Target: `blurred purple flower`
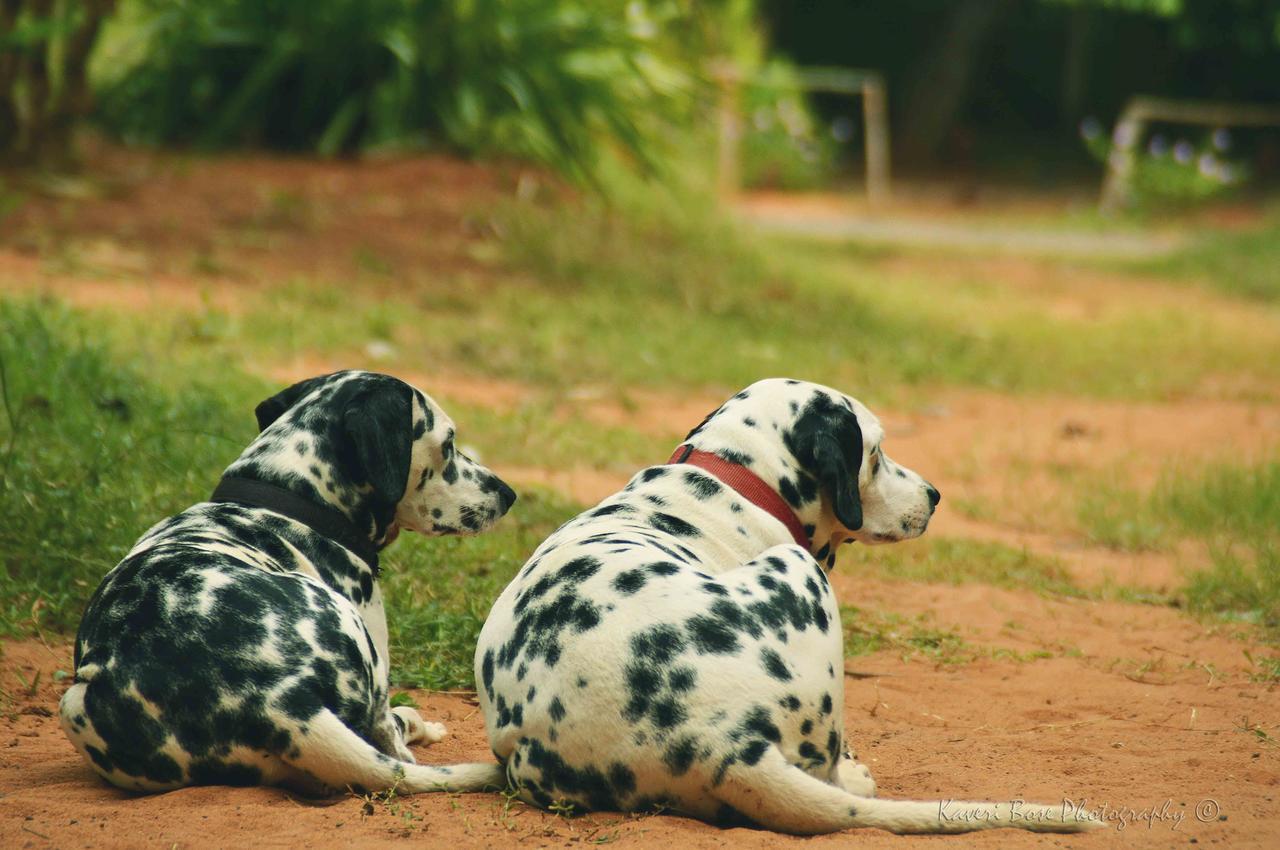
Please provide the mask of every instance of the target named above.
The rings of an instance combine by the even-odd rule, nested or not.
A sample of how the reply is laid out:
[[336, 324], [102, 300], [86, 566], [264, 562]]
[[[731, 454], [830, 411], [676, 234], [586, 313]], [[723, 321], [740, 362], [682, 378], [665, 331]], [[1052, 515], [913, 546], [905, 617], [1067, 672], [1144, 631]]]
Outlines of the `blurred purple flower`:
[[1170, 144], [1167, 138], [1161, 134], [1156, 134], [1151, 139], [1149, 143], [1148, 150], [1151, 156], [1156, 157], [1162, 157], [1170, 151]]
[[1194, 155], [1194, 149], [1191, 143], [1185, 140], [1180, 140], [1173, 146], [1173, 151], [1174, 159], [1180, 164], [1186, 164], [1190, 163]]
[[1232, 141], [1230, 131], [1225, 128], [1217, 128], [1212, 135], [1212, 143], [1214, 148], [1219, 151], [1225, 151], [1229, 149]]
[[1200, 174], [1205, 177], [1215, 178], [1218, 177], [1218, 162], [1212, 153], [1204, 153], [1198, 158], [1197, 167]]
[[1092, 116], [1085, 117], [1080, 125], [1080, 133], [1083, 138], [1087, 140], [1092, 140], [1097, 138], [1102, 132], [1102, 127], [1100, 121], [1096, 118]]
[[1137, 141], [1137, 127], [1131, 122], [1123, 122], [1117, 125], [1113, 133], [1113, 141], [1115, 145], [1123, 149], [1131, 148]]

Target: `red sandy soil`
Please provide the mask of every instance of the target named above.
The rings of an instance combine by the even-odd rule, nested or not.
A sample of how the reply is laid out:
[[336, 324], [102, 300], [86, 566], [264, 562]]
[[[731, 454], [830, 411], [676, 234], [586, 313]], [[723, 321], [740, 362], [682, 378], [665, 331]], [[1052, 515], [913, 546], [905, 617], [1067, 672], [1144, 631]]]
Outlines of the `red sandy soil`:
[[[566, 819], [488, 794], [310, 801], [277, 789], [196, 788], [141, 798], [108, 788], [81, 762], [57, 726], [56, 708], [71, 661], [66, 637], [5, 643], [0, 661], [0, 848], [90, 847], [567, 846], [600, 843], [688, 848], [800, 846], [1101, 847], [1280, 847], [1280, 682], [1260, 680], [1250, 658], [1271, 654], [1249, 632], [1198, 622], [1170, 608], [1052, 598], [982, 585], [953, 586], [883, 581], [839, 566], [833, 581], [844, 604], [916, 617], [957, 633], [980, 652], [976, 660], [945, 666], [890, 650], [849, 660], [845, 708], [846, 735], [889, 798], [1078, 801], [1108, 814], [1110, 828], [1085, 836], [1041, 836], [1006, 830], [965, 837], [897, 837], [870, 830], [801, 840], [750, 829], [721, 830], [685, 818], [601, 813]], [[51, 292], [85, 306], [144, 310], [151, 303], [232, 309], [241, 292], [298, 275], [341, 279], [374, 262], [396, 269], [484, 275], [485, 207], [533, 177], [439, 159], [351, 164], [251, 157], [204, 160], [96, 151], [94, 182], [72, 188], [89, 199], [30, 199], [0, 228], [0, 287]], [[1216, 400], [1219, 394], [1142, 404], [948, 390], [932, 394], [928, 409], [881, 410], [893, 457], [928, 474], [947, 496], [930, 534], [993, 540], [1059, 558], [1083, 586], [1107, 581], [1156, 590], [1176, 589], [1182, 568], [1204, 562], [1198, 550], [1123, 555], [1089, 543], [1075, 526], [1076, 483], [1116, 469], [1122, 486], [1147, 487], [1169, 463], [1267, 457], [1280, 445], [1280, 404]], [[1070, 312], [1106, 310], [1115, 298], [1152, 299], [1178, 309], [1242, 310], [1227, 299], [1101, 273], [1084, 278], [1043, 263], [1006, 257], [966, 260], [970, 267]], [[555, 415], [632, 428], [675, 441], [725, 396], [579, 387], [554, 402]], [[422, 762], [490, 759], [481, 719], [467, 695], [412, 692], [426, 717], [447, 723], [452, 736], [417, 753]], [[524, 385], [438, 371], [428, 376], [403, 375], [441, 397], [511, 411], [548, 401]], [[589, 468], [500, 470], [515, 482], [548, 484], [588, 504], [615, 490], [626, 476]], [[295, 361], [263, 368], [281, 381], [324, 371], [328, 363], [306, 352]], [[949, 260], [925, 257], [883, 260], [925, 274], [948, 274]], [[989, 508], [991, 514], [957, 509], [966, 498]]]
[[[931, 615], [939, 625], [958, 629], [968, 639], [1023, 654], [1048, 648], [1054, 657], [1026, 662], [1000, 653], [959, 666], [940, 666], [883, 652], [850, 660], [844, 714], [848, 739], [879, 780], [882, 796], [915, 798], [1032, 799], [1056, 804], [1083, 799], [1112, 818], [1109, 829], [1079, 837], [1038, 836], [1007, 830], [962, 838], [903, 838], [869, 830], [805, 839], [746, 829], [722, 830], [675, 816], [625, 816], [604, 812], [566, 820], [490, 794], [428, 795], [369, 804], [354, 795], [316, 803], [277, 789], [194, 788], [140, 798], [110, 788], [96, 778], [65, 740], [53, 711], [66, 682], [55, 681], [55, 671], [70, 669], [70, 648], [64, 643], [17, 642], [6, 645], [0, 679], [7, 697], [0, 723], [0, 847], [85, 847], [333, 846], [370, 847], [427, 841], [432, 846], [562, 846], [608, 842], [700, 848], [796, 845], [886, 847], [926, 842], [995, 847], [1170, 847], [1196, 843], [1232, 847], [1273, 847], [1280, 820], [1280, 747], [1267, 731], [1280, 713], [1277, 684], [1253, 682], [1241, 643], [1163, 608], [1045, 599], [1029, 593], [984, 587], [909, 586], [837, 574], [836, 589], [844, 602]], [[481, 717], [466, 695], [413, 692], [425, 716], [445, 722], [452, 733], [444, 742], [416, 753], [423, 763], [489, 759]]]

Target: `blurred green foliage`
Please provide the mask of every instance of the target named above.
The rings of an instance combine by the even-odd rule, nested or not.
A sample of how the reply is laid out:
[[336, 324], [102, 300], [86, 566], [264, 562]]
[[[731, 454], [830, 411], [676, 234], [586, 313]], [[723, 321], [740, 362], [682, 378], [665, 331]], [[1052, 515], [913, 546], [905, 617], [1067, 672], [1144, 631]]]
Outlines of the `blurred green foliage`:
[[[814, 115], [792, 64], [780, 59], [770, 59], [743, 87], [741, 96], [744, 125], [741, 150], [743, 179], [747, 185], [796, 190], [818, 188], [830, 181], [835, 171], [837, 140], [825, 132], [823, 123]], [[848, 122], [848, 134], [852, 134], [853, 123]]]
[[131, 0], [112, 24], [94, 68], [101, 120], [131, 142], [192, 144], [212, 148], [247, 144], [332, 155], [380, 145], [450, 147], [463, 152], [508, 155], [531, 159], [580, 176], [591, 174], [602, 147], [617, 146], [625, 156], [647, 167], [658, 163], [662, 124], [686, 112], [698, 91], [699, 16], [713, 16], [720, 2], [695, 12], [690, 4], [612, 0], [261, 0]]

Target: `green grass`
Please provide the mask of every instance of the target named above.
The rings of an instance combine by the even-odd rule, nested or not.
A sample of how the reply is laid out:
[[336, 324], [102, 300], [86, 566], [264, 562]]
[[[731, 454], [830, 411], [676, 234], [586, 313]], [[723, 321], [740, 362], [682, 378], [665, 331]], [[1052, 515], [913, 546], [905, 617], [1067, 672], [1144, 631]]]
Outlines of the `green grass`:
[[1093, 541], [1127, 551], [1169, 548], [1178, 538], [1189, 536], [1211, 541], [1218, 540], [1256, 546], [1267, 540], [1275, 541], [1280, 532], [1280, 459], [1249, 466], [1215, 463], [1205, 471], [1189, 472], [1180, 466], [1167, 468], [1151, 491], [1145, 495], [1124, 487], [1090, 486], [1092, 495], [1082, 500], [1078, 518]]
[[243, 394], [251, 382], [220, 375], [217, 384], [193, 380], [183, 393], [169, 394], [140, 379], [146, 368], [144, 361], [113, 360], [84, 320], [56, 306], [0, 302], [0, 358], [3, 362], [4, 410], [0, 420], [0, 550], [4, 570], [0, 577], [0, 634], [22, 633], [39, 625], [59, 630], [74, 629], [84, 602], [99, 580], [148, 526], [208, 494], [219, 473], [254, 433], [252, 417], [226, 404], [226, 398]]
[[1217, 462], [1206, 471], [1191, 473], [1171, 466], [1147, 495], [1120, 488], [1103, 488], [1082, 503], [1079, 518], [1092, 540], [1123, 550], [1168, 549], [1181, 540], [1191, 539], [1207, 545], [1212, 566], [1191, 574], [1184, 592], [1188, 607], [1194, 611], [1261, 624], [1275, 637], [1280, 637], [1280, 503], [1280, 459], [1249, 466]]
[[1189, 247], [1169, 258], [1142, 265], [1146, 270], [1155, 274], [1196, 279], [1224, 293], [1263, 301], [1280, 301], [1280, 209], [1273, 209], [1262, 227], [1236, 232], [1211, 231], [1199, 236]]
[[532, 551], [563, 522], [580, 512], [581, 508], [549, 492], [524, 490], [515, 509], [491, 532], [472, 538], [427, 538], [404, 534], [385, 555], [383, 579], [393, 664], [392, 683], [398, 686], [436, 689], [471, 688], [475, 644], [491, 605]]
[[1257, 624], [1262, 627], [1273, 642], [1280, 642], [1280, 545], [1273, 541], [1268, 541], [1252, 549], [1248, 547], [1219, 547], [1212, 550], [1213, 567], [1191, 573], [1185, 590], [1188, 606], [1192, 611], [1225, 619]]
[[1057, 560], [995, 542], [926, 537], [920, 540], [889, 546], [870, 547], [851, 546], [841, 550], [840, 567], [850, 572], [865, 573], [900, 580], [952, 584], [979, 583], [1016, 590], [1031, 590], [1038, 593], [1080, 597], [1084, 593], [1073, 584], [1065, 567]]
[[1176, 541], [1176, 518], [1171, 518], [1157, 509], [1153, 499], [1147, 498], [1128, 487], [1109, 482], [1099, 482], [1098, 486], [1085, 488], [1077, 506], [1077, 517], [1089, 540], [1094, 543], [1127, 552], [1162, 551], [1170, 549]]
[[919, 657], [941, 664], [961, 664], [974, 660], [980, 653], [953, 630], [937, 627], [927, 615], [907, 617], [890, 612], [874, 611], [843, 605], [840, 610], [846, 656], [854, 657], [885, 650], [895, 650], [905, 659]]

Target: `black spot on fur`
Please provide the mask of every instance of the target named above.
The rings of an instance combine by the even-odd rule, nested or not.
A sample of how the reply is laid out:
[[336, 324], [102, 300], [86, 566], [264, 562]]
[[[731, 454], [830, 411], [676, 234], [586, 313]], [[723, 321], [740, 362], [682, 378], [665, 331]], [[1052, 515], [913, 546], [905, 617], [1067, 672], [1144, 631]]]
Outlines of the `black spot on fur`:
[[778, 653], [768, 648], [762, 648], [761, 653], [761, 663], [766, 672], [773, 678], [780, 681], [791, 681], [792, 675], [784, 661]]
[[700, 654], [733, 654], [741, 648], [733, 629], [720, 619], [699, 615], [689, 619], [686, 623], [686, 628], [695, 647]]
[[743, 452], [730, 449], [717, 449], [715, 454], [726, 461], [743, 466], [749, 466], [753, 461], [753, 457]]
[[666, 749], [663, 758], [664, 763], [670, 771], [673, 776], [681, 776], [687, 772], [693, 763], [696, 753], [697, 742], [694, 738], [687, 736], [681, 738]]
[[835, 729], [830, 729], [828, 736], [826, 749], [830, 761], [834, 764], [839, 756], [840, 744], [840, 733]]
[[722, 490], [722, 486], [712, 477], [699, 471], [689, 470], [684, 473], [684, 481], [695, 497], [700, 500], [709, 499], [719, 494]]
[[666, 664], [683, 652], [686, 644], [680, 632], [673, 625], [661, 624], [633, 635], [631, 642], [632, 652], [637, 656], [659, 664]]
[[769, 743], [764, 740], [758, 739], [750, 742], [740, 753], [739, 756], [744, 764], [752, 766], [758, 763], [761, 758], [768, 749]]
[[700, 532], [696, 527], [684, 520], [669, 514], [661, 512], [654, 512], [649, 519], [650, 525], [659, 530], [675, 536], [688, 537], [695, 537], [700, 536]]
[[617, 592], [627, 595], [634, 594], [644, 587], [647, 580], [644, 573], [638, 569], [632, 569], [618, 573], [611, 584]]
[[665, 577], [673, 575], [680, 571], [680, 567], [674, 563], [662, 561], [648, 564], [645, 568], [652, 575]]

